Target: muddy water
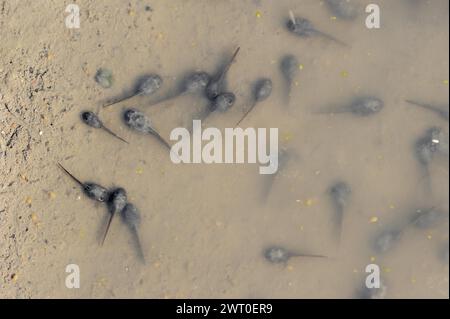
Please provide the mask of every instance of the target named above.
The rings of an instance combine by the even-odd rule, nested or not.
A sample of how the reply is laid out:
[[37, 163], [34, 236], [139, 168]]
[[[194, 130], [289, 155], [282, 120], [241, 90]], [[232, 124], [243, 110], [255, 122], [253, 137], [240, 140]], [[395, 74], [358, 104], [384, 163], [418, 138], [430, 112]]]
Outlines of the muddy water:
[[[409, 227], [395, 247], [383, 255], [371, 250], [374, 236], [391, 225], [404, 222], [416, 208], [438, 207], [448, 216], [448, 157], [437, 157], [430, 166], [431, 192], [427, 188], [413, 151], [415, 141], [430, 125], [443, 128], [448, 139], [448, 123], [431, 113], [404, 103], [405, 98], [448, 106], [448, 1], [375, 1], [381, 8], [381, 29], [366, 29], [364, 8], [371, 1], [352, 1], [359, 6], [357, 19], [349, 21], [334, 18], [323, 1], [308, 0], [260, 1], [132, 1], [128, 4], [118, 1], [78, 1], [81, 11], [81, 29], [67, 31], [62, 22], [64, 5], [54, 0], [44, 10], [36, 0], [26, 7], [10, 3], [9, 21], [43, 11], [43, 17], [30, 18], [22, 27], [18, 21], [2, 28], [19, 31], [21, 41], [8, 37], [10, 53], [23, 48], [32, 57], [46, 45], [52, 58], [48, 64], [54, 82], [52, 112], [39, 105], [38, 112], [55, 114], [55, 128], [47, 139], [51, 149], [38, 164], [25, 163], [28, 170], [43, 177], [37, 182], [17, 190], [20, 200], [10, 194], [10, 220], [16, 220], [15, 215], [38, 213], [39, 228], [30, 220], [31, 235], [19, 237], [17, 260], [3, 274], [9, 283], [5, 296], [57, 297], [248, 298], [356, 298], [364, 284], [367, 264], [378, 264], [389, 298], [448, 298], [448, 265], [440, 259], [441, 247], [448, 242], [448, 220], [428, 231]], [[259, 174], [257, 165], [172, 164], [166, 149], [153, 138], [130, 131], [121, 121], [121, 110], [130, 105], [148, 114], [161, 135], [167, 139], [171, 130], [189, 122], [192, 115], [207, 105], [206, 99], [187, 95], [161, 106], [145, 106], [174, 88], [188, 71], [200, 70], [215, 72], [231, 55], [238, 45], [242, 49], [227, 75], [228, 89], [237, 95], [236, 104], [226, 113], [209, 117], [204, 126], [233, 127], [251, 101], [251, 86], [260, 76], [273, 80], [273, 95], [256, 106], [242, 125], [246, 127], [278, 127], [280, 145], [292, 155], [274, 179]], [[106, 218], [106, 208], [87, 199], [76, 185], [55, 166], [59, 161], [81, 180], [93, 180], [107, 187], [122, 186], [141, 213], [140, 237], [147, 263], [143, 266], [136, 255], [128, 229], [115, 216], [103, 247], [98, 245]], [[130, 92], [137, 77], [150, 73], [160, 73], [165, 84], [155, 97], [142, 97], [102, 110], [102, 101]], [[319, 110], [342, 106], [358, 95], [376, 96], [386, 103], [381, 113], [361, 118], [347, 114], [314, 114]], [[310, 19], [317, 28], [348, 44], [348, 48], [320, 38], [301, 39], [289, 33], [284, 26], [291, 10], [296, 15]], [[340, 241], [335, 237], [334, 211], [326, 190], [339, 179], [351, 185], [351, 196], [345, 210]], [[272, 265], [264, 259], [263, 249], [274, 244], [291, 250], [328, 256], [320, 259], [291, 258], [287, 264]], [[278, 65], [285, 54], [294, 54], [301, 64], [287, 106], [285, 96], [285, 84]], [[128, 146], [99, 130], [89, 129], [78, 118], [84, 109], [99, 110], [103, 123], [130, 142]], [[81, 289], [65, 289], [65, 266], [71, 262], [81, 266]], [[115, 78], [112, 88], [102, 89], [93, 79], [99, 67], [111, 69]], [[14, 204], [31, 193], [36, 200], [29, 208]], [[16, 270], [18, 279], [8, 276]], [[43, 196], [48, 191], [57, 196]]]

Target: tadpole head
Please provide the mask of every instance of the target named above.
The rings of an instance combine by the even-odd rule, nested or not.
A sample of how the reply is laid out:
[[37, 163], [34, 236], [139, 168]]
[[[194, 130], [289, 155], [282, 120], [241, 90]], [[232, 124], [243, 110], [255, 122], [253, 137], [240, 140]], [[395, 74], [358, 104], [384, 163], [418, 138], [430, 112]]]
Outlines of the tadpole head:
[[202, 90], [206, 88], [211, 79], [210, 75], [205, 72], [196, 72], [191, 75], [186, 79], [185, 84], [184, 90], [188, 92], [197, 92]]
[[285, 249], [281, 247], [275, 246], [268, 248], [264, 250], [263, 254], [266, 259], [267, 260], [272, 263], [284, 263], [288, 261], [291, 256], [291, 254]]
[[141, 94], [146, 95], [150, 95], [154, 93], [161, 88], [161, 87], [163, 83], [163, 79], [158, 75], [154, 74], [148, 76], [143, 79], [138, 88], [138, 92]]
[[115, 189], [110, 193], [108, 200], [108, 206], [111, 213], [117, 213], [123, 210], [125, 206], [127, 203], [127, 195], [125, 189], [124, 189], [120, 187]]
[[401, 236], [401, 232], [398, 230], [388, 230], [379, 234], [375, 239], [373, 243], [373, 248], [375, 252], [380, 254], [388, 251], [392, 249], [395, 244], [397, 243]]
[[213, 102], [210, 107], [210, 111], [214, 111], [217, 110], [221, 112], [225, 112], [226, 111], [234, 105], [236, 98], [234, 94], [230, 92], [226, 92], [218, 95]]
[[351, 193], [351, 188], [346, 182], [340, 181], [334, 184], [330, 187], [329, 192], [334, 202], [342, 208], [346, 205], [350, 197]]
[[299, 63], [296, 57], [292, 55], [286, 55], [286, 56], [282, 58], [280, 67], [283, 75], [288, 82], [292, 82], [294, 78], [298, 73], [299, 69]]
[[149, 119], [141, 112], [135, 109], [126, 109], [123, 115], [124, 123], [129, 127], [139, 132], [145, 133], [149, 133], [149, 131], [151, 128], [151, 123]]
[[90, 198], [100, 202], [105, 202], [108, 200], [109, 196], [109, 191], [105, 188], [97, 184], [93, 183], [85, 183], [83, 186], [84, 191], [86, 195]]
[[269, 79], [265, 78], [260, 80], [256, 83], [254, 95], [255, 96], [255, 100], [258, 102], [262, 101], [268, 98], [271, 94], [273, 85], [272, 86], [272, 81]]
[[81, 113], [81, 118], [83, 122], [89, 126], [96, 128], [100, 128], [102, 127], [102, 123], [98, 116], [93, 112], [89, 111], [85, 111]]
[[360, 116], [369, 116], [380, 112], [384, 107], [384, 103], [381, 99], [374, 97], [368, 96], [364, 96], [366, 97], [359, 97], [354, 99], [351, 105], [351, 110], [353, 114]]
[[133, 204], [129, 203], [127, 203], [124, 208], [121, 212], [122, 219], [124, 222], [126, 224], [133, 227], [137, 227], [140, 223], [140, 215], [139, 211]]
[[436, 209], [432, 208], [433, 209], [421, 210], [417, 210], [414, 215], [412, 219], [412, 222], [415, 227], [422, 229], [430, 229], [439, 226], [439, 225], [444, 219], [446, 215], [442, 212]]

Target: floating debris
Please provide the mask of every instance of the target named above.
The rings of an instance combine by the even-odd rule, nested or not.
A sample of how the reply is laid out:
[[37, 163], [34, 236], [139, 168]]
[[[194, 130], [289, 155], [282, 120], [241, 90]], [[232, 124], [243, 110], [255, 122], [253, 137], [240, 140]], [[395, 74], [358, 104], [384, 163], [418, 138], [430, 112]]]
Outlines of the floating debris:
[[112, 71], [108, 69], [100, 68], [97, 72], [95, 76], [95, 81], [103, 88], [108, 88], [112, 87], [113, 83], [113, 78]]

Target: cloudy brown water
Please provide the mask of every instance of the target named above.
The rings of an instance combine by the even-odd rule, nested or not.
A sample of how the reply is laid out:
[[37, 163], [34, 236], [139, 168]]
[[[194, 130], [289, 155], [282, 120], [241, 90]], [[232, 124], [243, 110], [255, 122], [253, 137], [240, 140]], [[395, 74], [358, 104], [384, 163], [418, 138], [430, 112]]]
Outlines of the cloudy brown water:
[[[156, 0], [142, 1], [76, 1], [81, 13], [81, 29], [69, 29], [64, 25], [66, 1], [20, 1], [0, 1], [0, 147], [0, 298], [23, 298], [357, 298], [366, 278], [365, 267], [376, 263], [381, 269], [381, 281], [387, 286], [386, 298], [448, 298], [448, 262], [442, 261], [442, 250], [448, 249], [448, 157], [435, 157], [430, 167], [432, 192], [428, 191], [413, 150], [415, 141], [431, 126], [442, 127], [448, 140], [448, 122], [425, 110], [405, 103], [406, 98], [448, 107], [449, 52], [448, 31], [448, 0], [352, 1], [359, 6], [357, 19], [349, 21], [334, 18], [324, 1], [309, 0], [257, 1]], [[241, 125], [245, 127], [279, 127], [279, 144], [293, 155], [274, 180], [267, 197], [263, 196], [271, 177], [259, 175], [257, 164], [172, 164], [166, 149], [153, 138], [130, 131], [121, 120], [121, 112], [128, 106], [135, 107], [149, 115], [162, 136], [168, 140], [171, 129], [188, 124], [192, 115], [208, 104], [204, 98], [187, 95], [160, 106], [145, 106], [173, 89], [188, 71], [202, 70], [213, 74], [240, 45], [239, 55], [227, 74], [228, 89], [237, 95], [236, 105], [226, 113], [209, 116], [205, 127], [233, 127], [251, 101], [251, 86], [260, 77], [273, 79], [273, 95], [257, 105]], [[92, 180], [108, 187], [122, 186], [141, 213], [140, 237], [147, 263], [141, 264], [127, 228], [116, 215], [103, 246], [98, 245], [107, 215], [106, 207], [85, 197], [80, 188], [57, 167], [58, 161], [82, 181]], [[402, 223], [418, 208], [435, 207], [445, 212], [447, 219], [434, 229], [407, 228], [398, 244], [385, 254], [376, 254], [372, 248], [373, 236], [395, 224]], [[165, 84], [155, 97], [140, 97], [106, 109], [99, 109], [104, 101], [130, 92], [137, 78], [150, 72], [162, 75]], [[345, 114], [315, 114], [318, 110], [344, 105], [357, 95], [374, 95], [386, 104], [380, 113], [363, 118]], [[344, 213], [341, 241], [336, 240], [333, 210], [326, 190], [339, 179], [348, 183], [353, 191]], [[350, 45], [346, 47], [318, 37], [303, 39], [290, 34], [285, 27], [291, 9], [295, 16], [309, 18], [317, 28]], [[287, 106], [284, 99], [285, 85], [278, 65], [285, 54], [295, 54], [301, 65]], [[324, 255], [328, 258], [291, 258], [287, 264], [270, 264], [263, 257], [264, 248], [274, 245], [305, 253]], [[127, 145], [100, 130], [91, 129], [80, 121], [80, 111], [97, 109], [105, 125], [131, 143]], [[373, 1], [381, 7], [381, 28], [368, 30], [365, 25], [365, 6]], [[66, 265], [78, 264], [81, 274], [80, 289], [66, 289]], [[111, 69], [115, 80], [112, 87], [104, 90], [93, 78], [99, 68]]]

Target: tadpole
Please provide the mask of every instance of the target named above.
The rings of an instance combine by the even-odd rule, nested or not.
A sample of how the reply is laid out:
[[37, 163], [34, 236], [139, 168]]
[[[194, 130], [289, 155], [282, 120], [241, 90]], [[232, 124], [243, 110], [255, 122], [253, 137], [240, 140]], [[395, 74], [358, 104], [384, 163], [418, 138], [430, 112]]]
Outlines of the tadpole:
[[132, 94], [115, 101], [107, 104], [102, 107], [108, 107], [114, 105], [132, 98], [138, 96], [146, 95], [147, 96], [151, 95], [158, 91], [161, 87], [163, 83], [163, 80], [160, 75], [154, 74], [147, 76], [144, 78], [142, 80], [139, 84], [136, 92]]
[[135, 109], [127, 109], [124, 113], [124, 121], [127, 126], [136, 131], [141, 133], [150, 134], [156, 137], [158, 141], [170, 150], [171, 148], [170, 144], [164, 140], [161, 136], [152, 126], [150, 119], [143, 113]]
[[263, 254], [266, 260], [272, 263], [277, 264], [284, 263], [288, 262], [289, 259], [294, 258], [302, 257], [319, 258], [324, 258], [327, 256], [298, 253], [295, 253], [286, 249], [282, 247], [276, 246], [271, 246], [273, 247], [269, 247], [264, 250]]
[[258, 103], [265, 100], [271, 95], [272, 89], [272, 82], [269, 78], [264, 78], [257, 81], [254, 90], [254, 94], [252, 103], [241, 119], [238, 122], [235, 126], [237, 127], [246, 117], [253, 109], [256, 105]]
[[310, 20], [300, 17], [295, 17], [291, 11], [289, 11], [290, 16], [286, 24], [288, 30], [295, 35], [303, 38], [307, 38], [315, 36], [319, 36], [327, 39], [339, 44], [343, 46], [349, 46], [343, 42], [328, 34], [316, 29]]
[[367, 117], [372, 116], [380, 112], [384, 107], [384, 102], [380, 99], [376, 97], [370, 96], [360, 96], [353, 99], [350, 104], [335, 108], [313, 112], [319, 114], [335, 114], [350, 113], [356, 116], [361, 117]]
[[58, 166], [69, 176], [78, 184], [81, 186], [84, 192], [88, 197], [92, 199], [100, 202], [104, 202], [108, 199], [109, 195], [109, 191], [104, 187], [95, 183], [89, 182], [82, 183], [84, 182], [82, 182], [77, 178], [73, 175], [59, 163], [58, 162]]
[[205, 91], [207, 98], [213, 101], [222, 93], [224, 79], [230, 67], [233, 63], [240, 49], [240, 47], [238, 47], [235, 51], [230, 60], [219, 72], [213, 79], [211, 79], [206, 87]]
[[340, 239], [342, 231], [344, 210], [348, 204], [349, 199], [351, 195], [351, 188], [347, 183], [342, 181], [338, 181], [331, 186], [328, 191], [331, 200], [335, 211], [335, 221], [337, 225], [337, 230], [338, 238]]
[[93, 112], [89, 111], [85, 111], [81, 113], [81, 118], [84, 123], [91, 127], [105, 130], [106, 132], [118, 139], [128, 144], [128, 142], [113, 132], [103, 124], [103, 123], [98, 116]]
[[297, 59], [294, 55], [289, 54], [285, 56], [281, 59], [280, 68], [283, 77], [285, 81], [285, 85], [286, 89], [285, 98], [287, 105], [289, 102], [293, 83], [295, 79], [295, 78], [299, 72], [300, 65]]

